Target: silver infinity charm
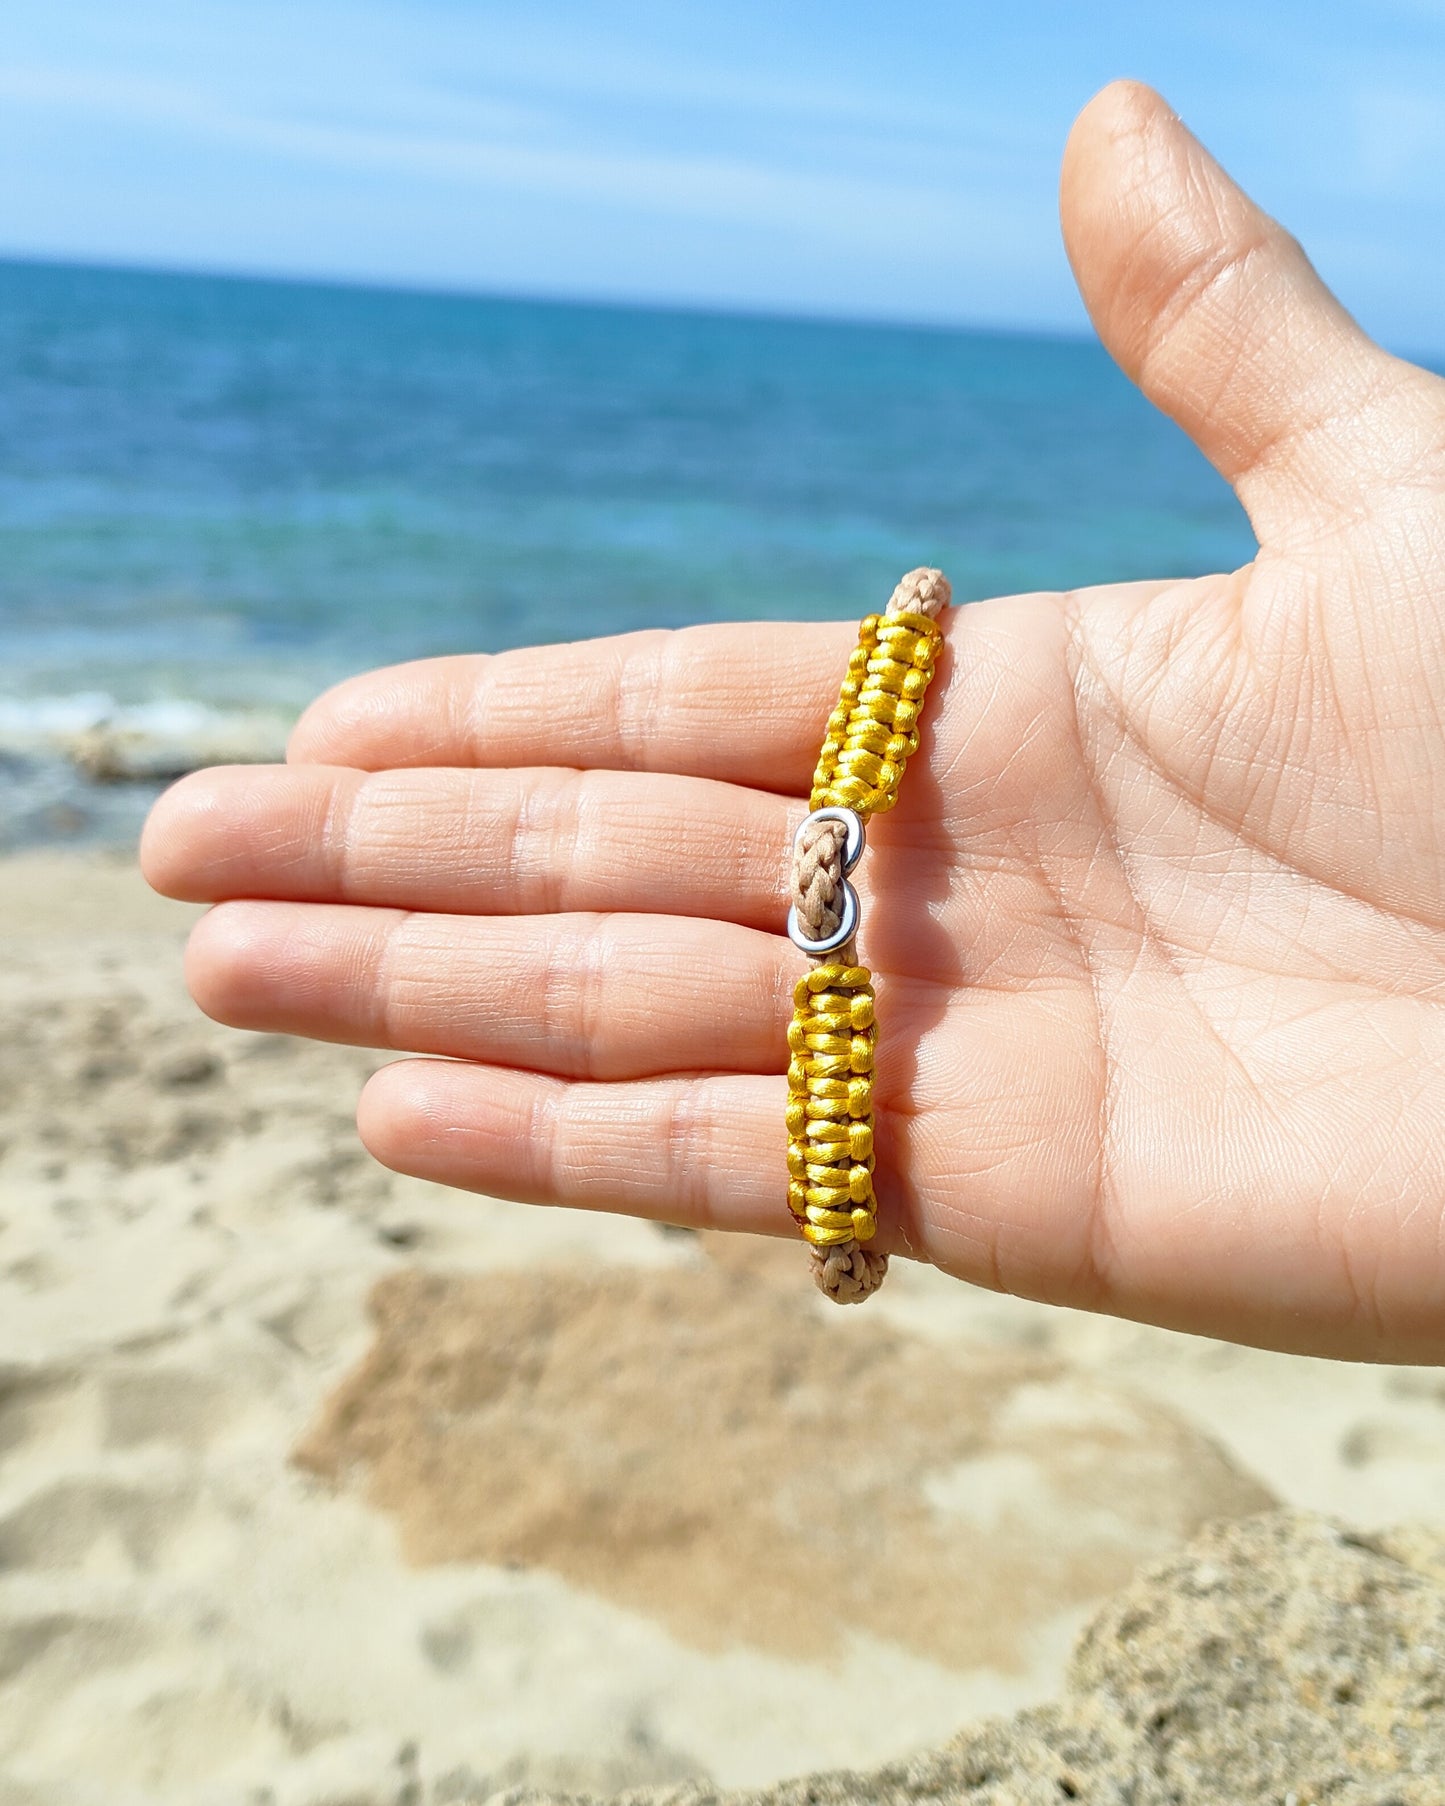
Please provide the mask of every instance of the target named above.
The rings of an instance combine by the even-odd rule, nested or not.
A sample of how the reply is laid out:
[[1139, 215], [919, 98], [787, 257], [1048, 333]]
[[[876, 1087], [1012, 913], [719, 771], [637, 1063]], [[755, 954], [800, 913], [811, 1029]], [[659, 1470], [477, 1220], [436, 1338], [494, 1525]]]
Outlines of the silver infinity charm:
[[797, 949], [815, 958], [827, 956], [847, 945], [857, 934], [861, 916], [860, 902], [856, 890], [845, 878], [859, 863], [866, 844], [864, 819], [853, 810], [843, 806], [829, 806], [811, 812], [798, 827], [794, 843], [795, 859], [800, 852], [803, 833], [812, 825], [827, 821], [839, 822], [845, 827], [846, 835], [841, 857], [843, 878], [841, 915], [838, 927], [824, 939], [810, 939], [799, 916], [796, 904], [790, 907], [787, 919], [787, 934]]

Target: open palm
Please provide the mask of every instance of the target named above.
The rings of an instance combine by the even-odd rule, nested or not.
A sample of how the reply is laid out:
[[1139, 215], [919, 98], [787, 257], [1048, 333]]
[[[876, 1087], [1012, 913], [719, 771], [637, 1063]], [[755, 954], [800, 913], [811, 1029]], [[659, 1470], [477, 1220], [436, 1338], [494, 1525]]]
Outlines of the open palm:
[[[1282, 1346], [1378, 1358], [1445, 1359], [1445, 383], [1373, 347], [1325, 292], [1293, 242], [1251, 205], [1150, 91], [1120, 83], [1091, 102], [1071, 136], [1063, 183], [1064, 232], [1104, 343], [1237, 487], [1261, 542], [1254, 564], [1230, 575], [979, 602], [947, 616], [947, 655], [899, 808], [875, 824], [861, 877], [865, 948], [879, 984], [878, 1183], [881, 1243], [1009, 1291]], [[372, 1152], [399, 1169], [490, 1193], [785, 1234], [784, 1032], [800, 958], [782, 935], [788, 845], [854, 632], [853, 626], [711, 627], [391, 669], [342, 685], [307, 713], [285, 768], [200, 773], [159, 804], [143, 846], [149, 877], [170, 894], [222, 902], [195, 930], [188, 975], [201, 1006], [227, 1022], [454, 1057], [390, 1064], [365, 1089], [359, 1123]]]

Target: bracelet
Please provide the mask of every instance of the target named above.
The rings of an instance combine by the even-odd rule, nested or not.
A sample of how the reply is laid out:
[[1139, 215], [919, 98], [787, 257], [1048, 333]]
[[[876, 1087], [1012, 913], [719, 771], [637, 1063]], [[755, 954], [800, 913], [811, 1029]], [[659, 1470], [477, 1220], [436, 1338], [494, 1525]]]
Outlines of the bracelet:
[[918, 749], [917, 722], [943, 639], [936, 616], [950, 600], [950, 586], [939, 570], [917, 569], [901, 579], [884, 613], [865, 617], [825, 737], [813, 781], [809, 812], [794, 839], [789, 937], [816, 964], [795, 986], [793, 1019], [788, 1034], [788, 1202], [813, 1255], [814, 1279], [838, 1303], [862, 1302], [883, 1282], [889, 1257], [868, 1247], [876, 1233], [872, 1099], [876, 1016], [871, 972], [855, 958], [861, 904], [849, 877], [864, 852], [866, 818], [893, 808], [907, 759]]

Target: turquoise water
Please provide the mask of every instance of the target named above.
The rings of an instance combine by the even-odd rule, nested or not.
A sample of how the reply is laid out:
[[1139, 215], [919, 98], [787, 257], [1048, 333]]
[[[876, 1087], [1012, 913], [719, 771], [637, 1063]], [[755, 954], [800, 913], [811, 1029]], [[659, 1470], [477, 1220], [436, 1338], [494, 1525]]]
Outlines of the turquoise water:
[[291, 712], [328, 681], [377, 661], [711, 619], [856, 616], [884, 601], [900, 571], [923, 562], [947, 568], [959, 599], [1115, 578], [1195, 573], [1247, 559], [1254, 543], [1234, 499], [1180, 434], [1145, 405], [1094, 344], [1056, 339], [537, 303], [0, 262], [0, 847], [57, 835], [128, 839], [146, 799], [82, 785], [60, 751], [63, 735], [100, 721], [186, 742], [241, 712]]
[[125, 704], [179, 697], [219, 705], [300, 701], [316, 683], [377, 660], [715, 618], [855, 615], [885, 597], [900, 570], [925, 561], [947, 567], [961, 596], [1216, 568], [1248, 557], [1253, 541], [1232, 497], [1182, 437], [1140, 400], [1094, 345], [1048, 339], [561, 305], [0, 263], [0, 696], [12, 700], [102, 692]]

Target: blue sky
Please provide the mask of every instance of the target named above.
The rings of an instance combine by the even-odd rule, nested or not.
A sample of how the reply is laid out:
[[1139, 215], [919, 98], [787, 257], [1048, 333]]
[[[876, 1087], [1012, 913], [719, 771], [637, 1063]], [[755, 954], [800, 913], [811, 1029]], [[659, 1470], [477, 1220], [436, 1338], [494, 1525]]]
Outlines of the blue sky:
[[1059, 242], [1054, 200], [1059, 153], [1073, 114], [1095, 88], [1120, 73], [1153, 81], [1260, 200], [1297, 232], [1325, 275], [1372, 330], [1397, 347], [1445, 350], [1445, 0], [1382, 0], [1376, 5], [1082, 0], [1034, 5], [724, 0], [602, 4], [467, 4], [457, 0], [6, 0], [0, 19], [0, 252], [519, 292], [1072, 329], [1084, 324]]

